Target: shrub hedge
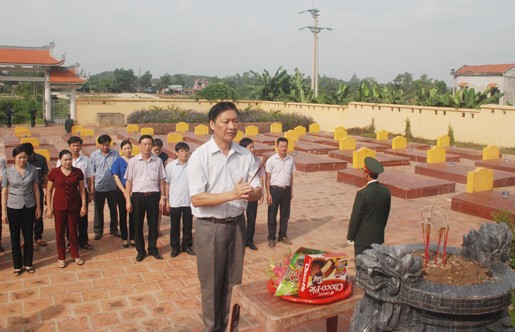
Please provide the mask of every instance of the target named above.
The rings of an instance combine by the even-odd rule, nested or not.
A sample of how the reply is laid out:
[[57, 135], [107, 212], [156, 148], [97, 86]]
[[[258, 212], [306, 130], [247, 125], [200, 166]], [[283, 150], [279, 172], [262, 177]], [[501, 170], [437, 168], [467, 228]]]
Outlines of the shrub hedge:
[[[208, 123], [208, 114], [191, 110], [182, 110], [176, 106], [169, 106], [166, 108], [156, 107], [152, 107], [148, 110], [139, 110], [132, 113], [128, 117], [127, 121], [132, 124], [151, 123], [176, 123], [180, 122], [193, 123]], [[313, 118], [301, 115], [288, 113], [282, 113], [279, 111], [268, 112], [260, 110], [247, 109], [240, 111], [240, 122], [278, 122], [283, 124], [283, 132], [292, 129], [299, 125], [307, 128], [310, 124], [314, 123]]]

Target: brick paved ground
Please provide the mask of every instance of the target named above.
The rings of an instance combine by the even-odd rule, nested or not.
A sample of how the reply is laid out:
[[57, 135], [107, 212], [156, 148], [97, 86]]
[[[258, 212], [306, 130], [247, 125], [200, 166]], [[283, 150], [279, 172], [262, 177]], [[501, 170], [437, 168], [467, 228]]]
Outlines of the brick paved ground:
[[[135, 262], [136, 250], [122, 248], [120, 239], [108, 235], [97, 241], [92, 239], [92, 217], [90, 217], [89, 232], [94, 251], [80, 251], [86, 265], [80, 266], [71, 263], [64, 269], [58, 269], [56, 253], [53, 220], [45, 219], [44, 239], [50, 242], [48, 247], [35, 247], [34, 267], [38, 270], [33, 276], [25, 273], [18, 277], [12, 276], [12, 264], [8, 226], [4, 224], [2, 242], [7, 251], [0, 255], [0, 331], [81, 331], [85, 330], [106, 331], [197, 331], [201, 329], [199, 284], [196, 273], [196, 261], [194, 257], [182, 254], [173, 260], [169, 255], [169, 220], [164, 220], [162, 230], [165, 235], [159, 239], [158, 246], [165, 259], [160, 261], [148, 256], [141, 264]], [[357, 188], [336, 181], [336, 171], [296, 174], [292, 211], [288, 234], [293, 243], [292, 251], [302, 246], [324, 249], [330, 251], [344, 251], [353, 257], [353, 249], [345, 243], [346, 233], [352, 205]], [[420, 242], [420, 212], [422, 207], [428, 204], [436, 204], [444, 207], [452, 223], [450, 245], [460, 245], [462, 235], [472, 228], [478, 228], [485, 220], [449, 210], [452, 193], [440, 196], [408, 200], [392, 197], [392, 210], [386, 232], [386, 244], [393, 244]], [[274, 248], [267, 247], [266, 207], [260, 205], [255, 238], [259, 251], [246, 251], [244, 270], [244, 282], [262, 280], [266, 278], [263, 270], [271, 258], [279, 260], [288, 247], [280, 243]], [[49, 127], [37, 127], [35, 131], [44, 136], [60, 150], [67, 145], [58, 137], [63, 133], [62, 126]], [[240, 331], [264, 331], [243, 310]], [[325, 322], [313, 322], [296, 331], [324, 331]], [[341, 331], [346, 331], [352, 312], [341, 314], [339, 321]], [[404, 171], [414, 173], [413, 166], [400, 166]], [[113, 133], [111, 129], [97, 129], [97, 133]], [[465, 186], [457, 184], [457, 192], [465, 191]], [[0, 128], [0, 135], [6, 134], [7, 128]], [[2, 139], [0, 151], [4, 151]]]

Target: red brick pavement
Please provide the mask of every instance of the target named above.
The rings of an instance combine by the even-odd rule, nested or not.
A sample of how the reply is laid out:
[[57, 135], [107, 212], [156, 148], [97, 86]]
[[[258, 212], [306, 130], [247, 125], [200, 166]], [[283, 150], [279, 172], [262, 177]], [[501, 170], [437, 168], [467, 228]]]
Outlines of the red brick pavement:
[[[2, 242], [7, 251], [0, 255], [0, 331], [79, 331], [90, 330], [101, 331], [199, 331], [202, 325], [201, 320], [199, 283], [197, 278], [195, 257], [182, 254], [173, 260], [169, 255], [169, 223], [167, 219], [163, 220], [162, 231], [165, 235], [159, 239], [158, 246], [165, 259], [160, 261], [148, 256], [141, 264], [135, 261], [136, 251], [132, 249], [123, 249], [119, 238], [107, 236], [98, 241], [92, 239], [92, 217], [90, 217], [90, 236], [94, 250], [79, 252], [86, 264], [78, 267], [69, 260], [66, 269], [57, 268], [54, 228], [52, 219], [45, 219], [44, 239], [50, 242], [48, 247], [36, 247], [34, 260], [35, 274], [24, 273], [18, 277], [12, 276], [12, 264], [8, 226], [4, 224]], [[358, 187], [336, 182], [336, 170], [326, 172], [296, 173], [291, 218], [289, 225], [288, 236], [293, 242], [292, 251], [301, 246], [320, 248], [330, 251], [344, 251], [353, 257], [353, 248], [347, 244], [345, 238], [354, 197]], [[448, 214], [451, 221], [450, 245], [461, 245], [462, 235], [472, 228], [478, 228], [485, 220], [449, 210], [453, 193], [437, 196], [408, 200], [392, 198], [392, 210], [386, 232], [386, 244], [393, 244], [420, 242], [420, 212], [422, 207], [428, 204], [436, 204], [442, 206]], [[246, 252], [244, 270], [244, 282], [262, 280], [266, 278], [263, 270], [270, 259], [279, 260], [288, 249], [284, 244], [278, 244], [274, 249], [267, 246], [266, 208], [263, 204], [259, 209], [255, 239], [259, 250]], [[64, 133], [61, 126], [48, 127], [37, 127], [35, 131], [46, 138], [59, 149], [65, 148], [67, 144], [59, 137]], [[264, 331], [243, 310], [240, 331]], [[304, 326], [299, 331], [319, 331], [324, 329], [326, 323], [318, 321]], [[340, 331], [347, 330], [352, 312], [341, 314], [339, 321]], [[112, 133], [114, 128], [95, 128], [96, 133]], [[457, 192], [464, 191], [465, 185], [457, 184]], [[0, 128], [0, 138], [7, 132], [7, 128]], [[89, 211], [92, 215], [92, 205]]]

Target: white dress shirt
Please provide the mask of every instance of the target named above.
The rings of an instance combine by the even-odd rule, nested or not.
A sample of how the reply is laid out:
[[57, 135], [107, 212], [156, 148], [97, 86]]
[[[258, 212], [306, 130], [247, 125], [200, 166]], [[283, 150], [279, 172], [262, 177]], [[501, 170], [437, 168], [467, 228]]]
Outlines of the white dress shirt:
[[[189, 190], [192, 197], [201, 193], [222, 193], [232, 190], [240, 179], [247, 183], [257, 171], [257, 167], [253, 155], [246, 149], [233, 142], [230, 150], [227, 156], [222, 152], [212, 137], [209, 141], [202, 145], [194, 151], [188, 162], [188, 172]], [[201, 218], [212, 217], [221, 219], [239, 216], [245, 211], [248, 201], [243, 199], [230, 201], [216, 206], [192, 207], [192, 212], [196, 217]], [[250, 184], [253, 187], [261, 187], [260, 179], [256, 176]]]
[[267, 173], [271, 173], [270, 184], [272, 186], [278, 186], [283, 187], [290, 186], [291, 182], [291, 177], [292, 173], [296, 170], [294, 161], [292, 157], [288, 155], [282, 160], [277, 152], [267, 160], [265, 169]]
[[165, 181], [170, 184], [168, 196], [169, 198], [170, 207], [174, 208], [181, 207], [191, 207], [191, 200], [189, 192], [188, 182], [187, 163], [181, 165], [178, 160], [174, 160], [167, 165], [165, 169], [166, 178]]

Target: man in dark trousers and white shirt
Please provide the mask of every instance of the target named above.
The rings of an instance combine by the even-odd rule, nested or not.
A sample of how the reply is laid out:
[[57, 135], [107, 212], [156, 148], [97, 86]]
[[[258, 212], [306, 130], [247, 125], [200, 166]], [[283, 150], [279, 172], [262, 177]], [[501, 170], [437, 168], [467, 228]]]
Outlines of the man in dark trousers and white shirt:
[[158, 216], [165, 206], [167, 197], [165, 191], [165, 171], [161, 159], [151, 153], [152, 147], [154, 143], [152, 136], [148, 135], [142, 135], [139, 140], [141, 151], [142, 152], [129, 160], [125, 176], [126, 180], [126, 204], [127, 212], [133, 213], [135, 228], [135, 243], [138, 254], [135, 261], [140, 262], [146, 257], [144, 235], [143, 233], [145, 213], [147, 214], [148, 232], [148, 253], [156, 259], [163, 259], [157, 249], [158, 227]]
[[226, 331], [233, 285], [241, 284], [242, 279], [246, 232], [243, 214], [247, 206], [247, 202], [257, 200], [261, 197], [261, 185], [258, 177], [254, 176], [258, 168], [251, 153], [233, 141], [238, 131], [239, 113], [234, 103], [222, 102], [213, 106], [209, 112], [209, 124], [214, 133], [213, 137], [194, 151], [188, 163], [188, 173], [189, 189], [192, 201], [192, 213], [197, 217], [196, 234], [197, 271], [201, 287], [202, 309], [204, 326], [203, 332]]
[[288, 146], [288, 140], [283, 137], [279, 137], [276, 142], [277, 153], [272, 156], [267, 160], [265, 169], [266, 173], [266, 181], [268, 209], [268, 247], [275, 247], [276, 243], [277, 220], [276, 219], [278, 210], [280, 209], [280, 214], [279, 233], [278, 240], [290, 246], [292, 243], [287, 237], [287, 228], [290, 215], [291, 201], [293, 197], [293, 172], [296, 170], [293, 158], [287, 154]]
[[357, 192], [349, 224], [347, 239], [349, 243], [354, 244], [355, 256], [362, 254], [364, 250], [371, 248], [371, 244], [375, 243], [380, 244], [384, 244], [384, 232], [389, 214], [391, 205], [391, 195], [389, 189], [384, 185], [378, 182], [378, 175], [384, 171], [384, 167], [375, 159], [371, 157], [366, 157], [364, 161], [364, 176], [368, 181], [367, 185]]

